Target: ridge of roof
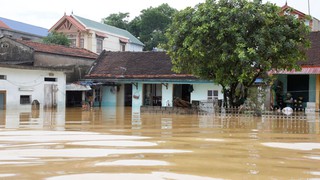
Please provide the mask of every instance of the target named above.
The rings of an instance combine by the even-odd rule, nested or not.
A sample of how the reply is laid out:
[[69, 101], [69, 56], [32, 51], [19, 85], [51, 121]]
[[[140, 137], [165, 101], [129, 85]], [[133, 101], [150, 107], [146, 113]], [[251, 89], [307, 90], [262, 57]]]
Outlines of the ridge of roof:
[[137, 38], [128, 31], [117, 27], [101, 23], [85, 18], [73, 14], [69, 16], [71, 16], [73, 17], [77, 20], [88, 29], [89, 28], [95, 29], [99, 31], [106, 32], [116, 35], [125, 37], [129, 39], [131, 43], [136, 44], [143, 46], [145, 45]]
[[137, 52], [123, 51], [125, 52], [106, 51], [104, 50], [97, 59], [89, 72], [85, 77], [88, 79], [92, 78], [95, 79], [144, 79], [170, 79], [193, 80], [198, 78], [190, 74], [184, 73], [177, 73], [172, 71], [172, 64], [170, 56], [165, 53], [167, 52], [159, 52], [149, 51]]
[[1, 21], [5, 24], [12, 30], [14, 30], [31, 34], [45, 37], [46, 36], [48, 35], [48, 29], [33, 25], [17, 21], [1, 17], [0, 16], [0, 21]]
[[25, 45], [31, 48], [35, 51], [39, 52], [43, 52], [53, 54], [71, 56], [78, 57], [87, 58], [95, 60], [98, 56], [97, 54], [86, 49], [82, 48], [69, 47], [61, 45], [52, 44], [48, 44], [37, 42], [30, 41], [17, 39], [13, 39], [9, 38], [12, 40]]

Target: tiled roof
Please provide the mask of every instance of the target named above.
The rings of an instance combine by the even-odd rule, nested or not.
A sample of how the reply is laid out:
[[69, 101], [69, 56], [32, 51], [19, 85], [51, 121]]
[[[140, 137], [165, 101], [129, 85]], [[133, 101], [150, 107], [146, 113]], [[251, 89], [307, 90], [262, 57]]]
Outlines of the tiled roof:
[[33, 49], [37, 52], [41, 52], [53, 54], [61, 55], [78, 57], [85, 58], [93, 59], [95, 60], [98, 56], [98, 55], [88, 50], [81, 48], [75, 48], [58, 45], [47, 44], [35, 42], [23, 40], [14, 40], [29, 47]]
[[113, 34], [119, 35], [125, 37], [126, 37], [129, 39], [130, 43], [137, 44], [143, 46], [144, 46], [144, 44], [129, 32], [123, 29], [122, 29], [112, 26], [94, 21], [78, 16], [74, 15], [70, 15], [76, 19], [85, 26], [86, 26], [87, 29], [92, 29], [97, 30], [103, 32], [107, 32]]
[[189, 74], [178, 74], [172, 71], [172, 65], [170, 57], [164, 52], [117, 52], [103, 51], [98, 58], [93, 68], [86, 77], [88, 79], [110, 79], [114, 80], [125, 79], [182, 79], [193, 80], [198, 79], [193, 76]]
[[4, 23], [6, 26], [13, 30], [14, 30], [31, 34], [36, 35], [43, 37], [47, 36], [48, 34], [48, 29], [47, 29], [40, 27], [24, 23], [8, 19], [0, 17], [0, 22]]
[[306, 54], [307, 56], [307, 61], [301, 63], [302, 66], [320, 66], [320, 31], [316, 31], [318, 32], [311, 32], [309, 38], [310, 36], [311, 45], [310, 49], [308, 49]]

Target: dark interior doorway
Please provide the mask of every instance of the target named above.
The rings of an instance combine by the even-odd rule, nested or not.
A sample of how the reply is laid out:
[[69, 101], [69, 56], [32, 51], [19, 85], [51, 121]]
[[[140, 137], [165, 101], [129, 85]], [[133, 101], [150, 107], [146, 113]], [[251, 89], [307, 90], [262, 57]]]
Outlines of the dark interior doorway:
[[132, 106], [132, 84], [125, 84], [125, 93], [124, 91], [125, 95], [125, 106], [130, 107]]
[[293, 98], [296, 99], [299, 97], [303, 97], [303, 102], [307, 102], [309, 99], [309, 75], [288, 75], [287, 89], [288, 90], [286, 91], [291, 93]]
[[173, 98], [176, 99], [174, 98], [179, 98], [186, 101], [190, 102], [191, 94], [191, 93], [193, 90], [193, 86], [189, 84], [174, 84], [173, 89], [174, 93], [173, 91]]
[[82, 103], [82, 91], [67, 91], [66, 94], [66, 106], [69, 107], [81, 107]]

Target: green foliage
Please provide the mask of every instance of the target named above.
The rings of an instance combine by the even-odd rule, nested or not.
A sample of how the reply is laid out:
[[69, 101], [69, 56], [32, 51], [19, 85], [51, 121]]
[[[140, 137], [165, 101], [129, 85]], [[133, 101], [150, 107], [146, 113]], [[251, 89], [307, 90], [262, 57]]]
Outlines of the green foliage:
[[135, 36], [139, 38], [139, 40], [143, 42], [145, 46], [144, 50], [151, 50], [156, 47], [162, 44], [166, 44], [168, 40], [165, 35], [165, 33], [169, 25], [171, 24], [173, 15], [177, 10], [171, 7], [167, 4], [163, 4], [159, 6], [154, 8], [152, 7], [142, 10], [140, 15], [132, 20], [133, 21], [128, 22], [129, 13], [124, 13], [112, 14], [102, 20], [103, 23], [127, 30]]
[[47, 37], [45, 37], [42, 39], [43, 43], [50, 44], [55, 44], [59, 45], [70, 46], [70, 41], [63, 33], [53, 32], [51, 33], [49, 33]]
[[117, 27], [123, 29], [128, 30], [129, 23], [128, 19], [129, 17], [129, 13], [123, 13], [119, 12], [118, 14], [111, 14], [107, 17], [103, 19], [102, 20], [103, 23], [106, 24]]
[[[205, 79], [213, 80], [224, 88], [224, 95], [228, 96], [231, 105], [240, 105], [247, 96], [248, 89], [254, 82], [257, 77], [264, 76], [272, 69], [281, 70], [285, 69], [290, 70], [300, 68], [296, 61], [301, 61], [306, 59], [305, 50], [309, 45], [309, 41], [307, 37], [310, 29], [297, 19], [290, 15], [280, 16], [280, 8], [273, 4], [269, 3], [263, 4], [260, 0], [256, 0], [252, 2], [245, 0], [208, 0], [204, 3], [200, 4], [193, 8], [186, 8], [175, 15], [166, 35], [169, 41], [166, 48], [173, 61], [174, 71], [191, 73]], [[235, 94], [236, 90], [239, 85], [244, 87], [243, 93]]]
[[145, 43], [145, 50], [151, 50], [156, 47], [157, 47], [161, 44], [165, 44], [167, 43], [167, 39], [165, 36], [165, 30], [166, 32], [168, 26], [171, 24], [173, 15], [177, 10], [172, 8], [167, 4], [163, 4], [155, 8], [151, 7], [147, 9], [142, 10], [140, 16], [133, 20], [132, 24], [130, 23], [131, 26], [135, 26], [139, 32], [135, 32], [135, 35], [139, 36], [141, 41]]

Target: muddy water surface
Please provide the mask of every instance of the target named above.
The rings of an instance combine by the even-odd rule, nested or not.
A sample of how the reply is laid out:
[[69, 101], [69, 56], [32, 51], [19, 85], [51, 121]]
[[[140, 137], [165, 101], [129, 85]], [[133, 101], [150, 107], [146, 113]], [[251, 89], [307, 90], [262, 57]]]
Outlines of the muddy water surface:
[[249, 115], [230, 115], [226, 114], [202, 115], [182, 115], [141, 113], [137, 110], [129, 108], [94, 108], [85, 112], [80, 108], [34, 111], [22, 110], [0, 110], [0, 179], [47, 179], [51, 180], [70, 179], [175, 179], [183, 180], [194, 179], [314, 179], [320, 179], [320, 149], [319, 120], [318, 113], [306, 114], [302, 113], [292, 116], [279, 115], [281, 116], [270, 115], [257, 118]]

